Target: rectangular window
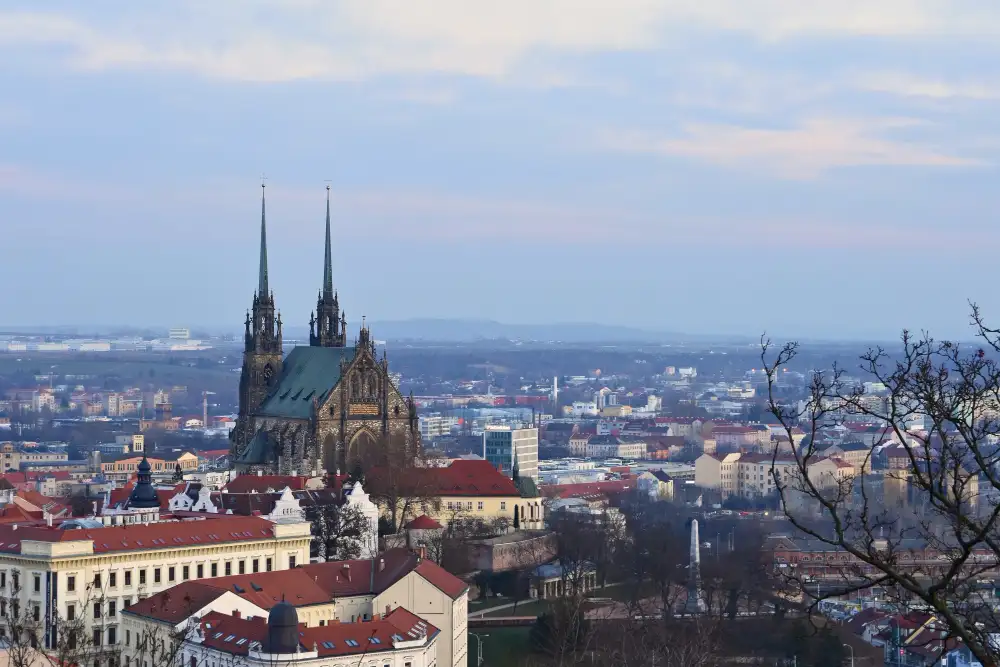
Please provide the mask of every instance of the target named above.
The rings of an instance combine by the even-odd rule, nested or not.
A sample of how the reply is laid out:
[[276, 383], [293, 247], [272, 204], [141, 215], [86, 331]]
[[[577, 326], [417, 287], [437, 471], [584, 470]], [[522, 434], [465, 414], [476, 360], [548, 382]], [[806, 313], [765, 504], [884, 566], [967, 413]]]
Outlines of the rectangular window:
[[131, 598], [127, 597], [123, 599], [123, 609], [128, 607], [131, 603]]
[[296, 567], [296, 556], [294, 555], [290, 555], [289, 558], [289, 569], [292, 569]]
[[113, 618], [116, 614], [117, 608], [116, 610], [117, 604], [115, 600], [111, 600], [108, 604], [108, 615]]
[[34, 605], [33, 610], [33, 619], [36, 623], [40, 621], [40, 606], [38, 605]]
[[154, 575], [154, 583], [156, 584], [161, 583], [161, 569], [156, 567], [153, 571]]
[[109, 574], [109, 586], [113, 588], [117, 586], [117, 574], [116, 572], [112, 572], [110, 573]]
[[146, 571], [145, 569], [141, 569], [140, 571], [139, 569], [139, 585], [142, 586], [146, 584]]
[[230, 576], [232, 573], [232, 563], [229, 561], [227, 561], [224, 566], [225, 574], [226, 576]]
[[75, 621], [75, 605], [69, 604], [67, 606], [67, 610], [66, 617], [67, 621]]
[[1, 573], [0, 571], [0, 588], [2, 588], [6, 587], [6, 583], [7, 575], [6, 571], [2, 571]]
[[37, 593], [41, 593], [41, 578], [39, 574], [35, 574], [33, 578], [33, 592]]
[[102, 642], [102, 636], [103, 632], [101, 628], [94, 628], [92, 633], [93, 643], [94, 646], [101, 646]]
[[506, 509], [506, 502], [502, 501], [501, 500], [500, 507], [501, 511], [505, 511]]
[[272, 560], [271, 558], [267, 558], [265, 562], [265, 571], [269, 572], [272, 571]]
[[197, 578], [199, 579], [204, 577], [204, 567], [202, 564], [198, 564], [200, 565], [197, 565]]
[[218, 564], [213, 562], [210, 566], [211, 577], [214, 578], [218, 576]]
[[19, 590], [19, 571], [15, 570], [11, 572], [12, 578], [12, 586], [14, 590]]
[[182, 571], [182, 576], [185, 581], [189, 580], [190, 576], [190, 567], [188, 566], [183, 566]]
[[116, 631], [116, 627], [109, 627], [107, 637], [107, 645], [115, 645], [117, 642]]
[[93, 619], [101, 619], [101, 603], [96, 601], [93, 605]]
[[169, 567], [168, 570], [168, 581], [172, 582], [175, 581], [175, 568], [173, 567]]
[[484, 509], [484, 505], [483, 501], [479, 501], [477, 504], [477, 508], [480, 512], [481, 511]]
[[238, 563], [238, 570], [239, 574], [245, 574], [246, 567], [245, 566], [245, 561], [241, 560]]
[[99, 590], [101, 587], [101, 576], [100, 572], [96, 572], [94, 576], [93, 583], [94, 588]]
[[124, 572], [124, 586], [128, 587], [132, 585], [132, 570], [128, 570]]
[[255, 573], [259, 572], [259, 559], [253, 559], [252, 564], [252, 572]]
[[130, 630], [126, 629], [125, 643], [127, 647], [128, 646], [130, 645]]

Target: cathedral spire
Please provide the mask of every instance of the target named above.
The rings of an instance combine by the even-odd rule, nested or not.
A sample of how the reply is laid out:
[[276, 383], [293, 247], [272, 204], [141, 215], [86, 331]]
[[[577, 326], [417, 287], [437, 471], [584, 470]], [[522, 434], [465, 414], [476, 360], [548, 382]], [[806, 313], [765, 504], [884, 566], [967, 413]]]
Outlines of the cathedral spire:
[[327, 185], [325, 242], [324, 266], [323, 287], [323, 296], [329, 298], [333, 298], [332, 260], [331, 237], [330, 198], [330, 186]]
[[262, 183], [261, 218], [260, 245], [258, 296], [263, 299], [269, 295], [268, 280], [267, 255], [266, 244], [266, 234], [265, 197], [264, 193], [266, 184]]

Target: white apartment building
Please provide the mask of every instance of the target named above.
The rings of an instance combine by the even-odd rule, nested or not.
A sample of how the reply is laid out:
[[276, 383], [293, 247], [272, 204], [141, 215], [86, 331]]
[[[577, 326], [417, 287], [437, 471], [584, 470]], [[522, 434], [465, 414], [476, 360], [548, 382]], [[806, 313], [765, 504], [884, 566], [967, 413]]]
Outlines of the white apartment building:
[[[250, 574], [183, 583], [130, 607], [123, 615], [127, 656], [136, 654], [134, 638], [152, 634], [158, 626], [170, 632], [180, 629], [187, 620], [199, 616], [202, 621], [221, 613], [231, 618], [216, 621], [240, 627], [247, 642], [261, 640], [259, 620], [271, 616], [285, 600], [294, 605], [303, 643], [298, 652], [309, 654], [315, 636], [320, 659], [327, 655], [326, 662], [315, 662], [316, 656], [299, 656], [313, 664], [336, 666], [362, 664], [357, 657], [338, 662], [345, 654], [338, 652], [362, 623], [368, 637], [379, 623], [387, 619], [417, 625], [411, 615], [419, 618], [423, 625], [438, 631], [425, 633], [436, 642], [404, 645], [420, 638], [401, 631], [394, 641], [403, 644], [387, 651], [386, 638], [369, 648], [369, 655], [393, 658], [386, 662], [374, 657], [371, 664], [405, 667], [406, 655], [416, 656], [426, 648], [430, 649], [423, 663], [414, 656], [411, 667], [465, 667], [467, 660], [468, 626], [468, 585], [430, 561], [407, 549], [391, 549], [372, 559], [309, 564], [287, 572]], [[258, 628], [234, 623], [233, 616], [258, 620]], [[223, 640], [235, 631], [216, 636], [219, 629], [213, 627], [211, 636]], [[322, 638], [324, 633], [344, 632], [339, 641], [333, 633]], [[182, 600], [196, 600], [191, 606], [176, 603]], [[334, 642], [334, 647], [324, 647], [322, 641]], [[239, 641], [234, 635], [230, 647]], [[257, 651], [267, 651], [264, 644]]]
[[108, 527], [94, 520], [80, 519], [48, 527], [0, 525], [0, 597], [14, 597], [38, 619], [43, 646], [54, 646], [59, 619], [77, 619], [82, 613], [87, 620], [88, 632], [93, 631], [95, 644], [117, 644], [120, 640], [120, 612], [134, 602], [183, 582], [223, 575], [288, 569], [309, 561], [310, 523], [276, 524], [258, 517], [226, 517], [222, 519], [203, 519]]

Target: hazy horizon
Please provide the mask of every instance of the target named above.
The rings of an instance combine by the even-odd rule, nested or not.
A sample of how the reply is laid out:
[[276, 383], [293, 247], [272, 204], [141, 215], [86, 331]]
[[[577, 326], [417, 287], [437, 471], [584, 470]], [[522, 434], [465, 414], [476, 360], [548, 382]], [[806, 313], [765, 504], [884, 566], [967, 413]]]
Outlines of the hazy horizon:
[[999, 83], [991, 65], [1000, 50], [1000, 4], [903, 0], [885, 3], [706, 0], [695, 2], [516, 0], [498, 6], [443, 0], [407, 4], [398, 0], [234, 0], [131, 3], [14, 0], [0, 9], [0, 180], [0, 225], [7, 250], [0, 267], [6, 325], [205, 326], [239, 332], [255, 286], [261, 174], [267, 174], [270, 280], [286, 326], [306, 326], [321, 280], [325, 185], [333, 189], [334, 278], [350, 324], [428, 318], [482, 319], [529, 324], [579, 322], [702, 335], [894, 341], [902, 328], [930, 330], [938, 338], [969, 338], [967, 300], [977, 300], [989, 321], [1000, 323], [991, 262], [999, 239], [997, 176]]

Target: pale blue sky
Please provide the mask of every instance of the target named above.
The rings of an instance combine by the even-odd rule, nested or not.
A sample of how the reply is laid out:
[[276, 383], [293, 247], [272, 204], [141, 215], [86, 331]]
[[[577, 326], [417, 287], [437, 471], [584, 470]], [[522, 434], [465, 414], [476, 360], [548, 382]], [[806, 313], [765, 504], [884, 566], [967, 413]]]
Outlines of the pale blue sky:
[[1000, 2], [987, 0], [248, 0], [5, 2], [0, 9], [0, 277], [5, 324], [86, 323], [239, 326], [254, 287], [260, 173], [268, 175], [271, 280], [286, 323], [305, 323], [320, 283], [325, 180], [333, 184], [335, 279], [350, 318], [487, 317], [509, 322], [598, 321], [691, 332], [825, 336], [891, 336], [904, 325], [950, 337], [966, 333], [966, 299], [975, 299], [999, 322], [1000, 304], [994, 273], [998, 243], [1000, 124]]

